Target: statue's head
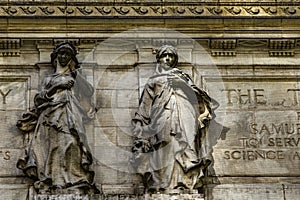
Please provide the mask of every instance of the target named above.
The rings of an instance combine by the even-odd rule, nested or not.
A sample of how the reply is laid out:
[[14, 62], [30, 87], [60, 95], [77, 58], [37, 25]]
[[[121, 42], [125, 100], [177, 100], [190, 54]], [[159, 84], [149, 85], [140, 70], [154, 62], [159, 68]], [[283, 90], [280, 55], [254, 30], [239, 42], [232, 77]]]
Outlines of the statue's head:
[[176, 48], [170, 45], [162, 45], [158, 50], [156, 56], [157, 61], [161, 66], [163, 68], [166, 70], [173, 68], [177, 65], [178, 61], [178, 56]]
[[[72, 68], [77, 69], [75, 68], [79, 68], [78, 59], [77, 61], [76, 54], [77, 54], [76, 51], [75, 47], [70, 43], [68, 42], [62, 42], [56, 46], [51, 54], [51, 62], [52, 66], [56, 68], [57, 64], [58, 61], [62, 67], [66, 67], [68, 64], [72, 63]], [[73, 62], [70, 61], [72, 60]]]

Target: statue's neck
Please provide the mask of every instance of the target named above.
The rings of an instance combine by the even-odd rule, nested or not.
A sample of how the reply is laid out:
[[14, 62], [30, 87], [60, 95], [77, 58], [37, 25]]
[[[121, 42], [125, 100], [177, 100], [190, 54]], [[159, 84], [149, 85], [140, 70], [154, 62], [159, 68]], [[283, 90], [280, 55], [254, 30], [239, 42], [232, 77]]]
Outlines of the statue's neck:
[[157, 68], [156, 72], [157, 70], [157, 73], [161, 74], [172, 73], [177, 72], [180, 70], [174, 67], [171, 67], [167, 69], [158, 64]]

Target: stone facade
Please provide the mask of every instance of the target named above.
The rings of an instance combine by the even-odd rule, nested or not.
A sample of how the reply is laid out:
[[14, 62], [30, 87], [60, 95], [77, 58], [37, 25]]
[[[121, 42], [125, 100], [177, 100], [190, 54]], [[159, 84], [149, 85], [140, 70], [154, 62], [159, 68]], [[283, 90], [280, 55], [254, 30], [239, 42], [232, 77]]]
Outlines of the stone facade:
[[[71, 0], [27, 1], [1, 0], [0, 6], [0, 104], [1, 141], [0, 150], [0, 199], [31, 199], [35, 196], [32, 186], [32, 182], [23, 175], [22, 171], [16, 168], [16, 163], [28, 139], [28, 135], [23, 135], [15, 125], [22, 113], [32, 107], [34, 96], [39, 89], [43, 78], [53, 72], [50, 62], [50, 55], [55, 45], [62, 41], [68, 41], [74, 44], [78, 50], [78, 58], [86, 78], [96, 90], [94, 101], [98, 110], [95, 120], [86, 125], [88, 140], [96, 162], [94, 166], [96, 173], [95, 182], [104, 194], [93, 199], [198, 199], [216, 200], [221, 199], [266, 199], [293, 200], [299, 198], [300, 188], [300, 124], [299, 75], [300, 43], [299, 2], [286, 0], [276, 1], [271, 0], [258, 2], [246, 0], [237, 2], [224, 0], [218, 1], [153, 1], [149, 0], [141, 2], [131, 1], [81, 1]], [[198, 87], [205, 90], [221, 104], [216, 111], [216, 118], [212, 125], [213, 164], [208, 172], [204, 189], [204, 196], [195, 194], [167, 197], [162, 194], [154, 196], [143, 196], [143, 187], [140, 177], [132, 171], [128, 164], [131, 154], [132, 139], [131, 132], [131, 120], [138, 106], [139, 97], [148, 78], [155, 72], [155, 51], [163, 44], [169, 44], [178, 48], [179, 60], [179, 68], [191, 76]]]

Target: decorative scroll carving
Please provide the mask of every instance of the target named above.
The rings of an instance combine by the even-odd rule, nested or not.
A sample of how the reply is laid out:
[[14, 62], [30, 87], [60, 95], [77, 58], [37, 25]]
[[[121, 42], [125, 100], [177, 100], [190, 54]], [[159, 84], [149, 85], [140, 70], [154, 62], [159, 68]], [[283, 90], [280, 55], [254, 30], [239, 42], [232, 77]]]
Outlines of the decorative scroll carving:
[[45, 7], [39, 7], [42, 12], [47, 15], [51, 15], [55, 13], [55, 10], [53, 8]]
[[3, 11], [4, 11], [9, 15], [13, 15], [17, 13], [18, 11], [14, 6], [13, 8], [9, 6], [10, 7], [1, 7]]
[[222, 13], [224, 11], [219, 7], [207, 7], [207, 9], [210, 13], [214, 15], [218, 15]]
[[102, 15], [107, 15], [111, 14], [112, 11], [111, 8], [103, 7], [95, 7], [96, 10]]
[[185, 8], [181, 7], [170, 7], [170, 10], [175, 14], [184, 14], [186, 12]]
[[130, 8], [124, 7], [113, 7], [115, 11], [121, 15], [125, 15], [129, 13], [130, 12]]
[[60, 13], [67, 14], [72, 14], [76, 11], [72, 8], [70, 7], [56, 7], [62, 12]]
[[[23, 4], [11, 2], [6, 5], [0, 6], [3, 12], [0, 12], [0, 16], [54, 16], [63, 17], [67, 14], [70, 17], [86, 16], [101, 17], [111, 16], [113, 14], [117, 16], [130, 17], [148, 17], [169, 17], [173, 16], [188, 17], [213, 17], [218, 16], [223, 17], [241, 17], [239, 16], [248, 17], [282, 17], [297, 16], [299, 15], [300, 3], [288, 4], [288, 2], [283, 2], [280, 4], [276, 3], [272, 3], [264, 5], [258, 2], [253, 2], [245, 4], [241, 3], [234, 4], [230, 3], [220, 3], [200, 4], [202, 5], [192, 3], [182, 4], [180, 2], [171, 4], [151, 3], [152, 4], [134, 3], [129, 4], [121, 3], [107, 4], [103, 2], [86, 2], [84, 7], [79, 3], [73, 2], [70, 4], [57, 4], [42, 6], [36, 2], [28, 2]], [[75, 12], [77, 10], [80, 12]]]
[[34, 7], [20, 7], [20, 8], [25, 14], [30, 15], [35, 14], [37, 11], [38, 10]]
[[242, 10], [240, 9], [242, 8], [234, 7], [225, 7], [226, 10], [230, 13], [234, 15], [236, 15], [240, 14]]
[[193, 14], [197, 15], [201, 15], [204, 11], [205, 10], [201, 7], [188, 7], [189, 11]]
[[85, 15], [89, 15], [93, 13], [93, 9], [84, 7], [77, 7], [77, 8], [81, 13]]
[[134, 9], [136, 13], [140, 15], [144, 15], [148, 13], [149, 11], [147, 8], [143, 7], [132, 7], [133, 11]]
[[157, 7], [150, 7], [153, 11], [154, 13], [164, 15], [162, 14], [166, 14], [168, 12], [166, 8], [164, 7], [159, 7], [161, 6]]
[[267, 13], [271, 15], [274, 15], [278, 13], [278, 11], [276, 7], [262, 7], [264, 6], [260, 7]]
[[256, 15], [260, 13], [260, 9], [256, 7], [244, 7], [244, 10], [248, 13], [252, 15]]
[[295, 7], [282, 7], [281, 10], [282, 8], [283, 12], [289, 15], [293, 15], [296, 14], [297, 11]]

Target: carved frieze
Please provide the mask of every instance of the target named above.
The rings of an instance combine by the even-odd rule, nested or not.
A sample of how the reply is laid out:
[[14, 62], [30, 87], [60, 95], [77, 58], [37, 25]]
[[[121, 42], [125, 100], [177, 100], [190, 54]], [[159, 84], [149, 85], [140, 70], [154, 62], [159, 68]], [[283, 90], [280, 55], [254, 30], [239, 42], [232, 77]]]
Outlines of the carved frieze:
[[113, 16], [124, 17], [202, 17], [279, 17], [300, 16], [300, 3], [295, 3], [292, 5], [287, 2], [283, 2], [279, 5], [275, 3], [270, 3], [266, 4], [254, 2], [248, 3], [219, 3], [210, 2], [199, 4], [199, 2], [192, 2], [184, 4], [180, 3], [170, 3], [166, 2], [162, 4], [161, 2], [143, 3], [121, 3], [112, 2], [114, 3], [104, 2], [85, 2], [85, 4], [65, 2], [54, 2], [49, 2], [45, 3], [33, 2], [22, 3], [12, 2], [3, 4], [0, 9], [0, 16], [26, 16], [30, 17], [35, 16], [51, 17], [56, 16], [62, 17], [66, 16], [71, 17], [81, 17], [85, 16], [92, 17], [111, 17]]

